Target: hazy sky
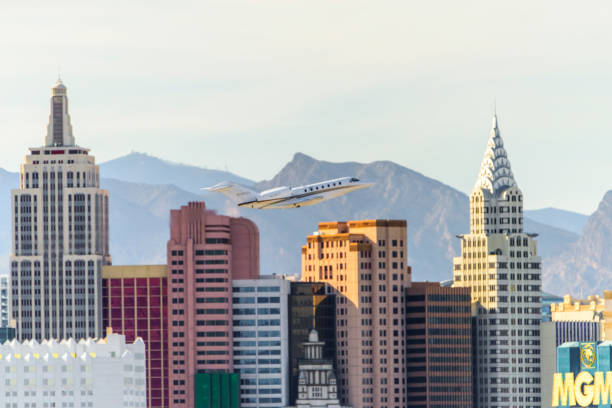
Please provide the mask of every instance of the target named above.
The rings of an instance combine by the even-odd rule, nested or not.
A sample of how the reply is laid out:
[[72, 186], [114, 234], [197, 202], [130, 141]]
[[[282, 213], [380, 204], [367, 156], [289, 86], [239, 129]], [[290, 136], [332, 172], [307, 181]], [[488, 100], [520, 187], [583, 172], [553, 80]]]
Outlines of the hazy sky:
[[48, 113], [48, 97], [59, 67], [69, 91], [71, 115], [77, 143], [90, 148], [101, 162], [137, 150], [175, 161], [231, 171], [255, 179], [270, 178], [298, 151], [329, 161], [357, 161], [392, 160], [469, 193], [474, 185], [489, 134], [490, 120], [495, 98], [501, 130], [518, 184], [524, 192], [528, 209], [554, 206], [590, 214], [606, 191], [612, 188], [612, 21], [610, 1], [384, 1], [334, 0], [115, 1], [2, 2], [0, 6], [0, 75], [4, 82], [0, 96], [0, 166], [16, 171], [28, 147], [42, 144]]

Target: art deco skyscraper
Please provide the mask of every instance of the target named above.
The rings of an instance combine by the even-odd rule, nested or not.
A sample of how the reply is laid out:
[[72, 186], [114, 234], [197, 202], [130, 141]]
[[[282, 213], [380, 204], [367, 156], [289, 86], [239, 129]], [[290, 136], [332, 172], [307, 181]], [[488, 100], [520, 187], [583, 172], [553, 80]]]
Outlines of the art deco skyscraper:
[[10, 262], [12, 295], [12, 314], [17, 324], [17, 339], [75, 338], [99, 337], [103, 334], [102, 317], [101, 267], [111, 262], [108, 244], [108, 192], [99, 188], [99, 168], [87, 149], [76, 145], [68, 111], [67, 89], [59, 79], [52, 88], [51, 109], [44, 146], [31, 149], [20, 169], [20, 188], [12, 190], [12, 241]]
[[498, 127], [497, 117], [493, 116], [491, 132], [476, 185], [470, 197], [470, 234], [460, 235], [462, 252], [461, 257], [454, 258], [454, 287], [471, 287], [472, 300], [476, 305], [476, 400], [478, 407], [540, 407], [540, 379], [539, 332], [541, 297], [541, 259], [538, 255], [535, 234], [525, 233], [523, 229], [523, 195], [514, 178]]

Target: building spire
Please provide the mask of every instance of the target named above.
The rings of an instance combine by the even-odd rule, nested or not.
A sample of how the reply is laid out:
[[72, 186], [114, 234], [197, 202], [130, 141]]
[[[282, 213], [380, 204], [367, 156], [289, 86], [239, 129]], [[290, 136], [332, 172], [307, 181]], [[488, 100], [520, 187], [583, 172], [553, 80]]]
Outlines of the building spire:
[[479, 188], [493, 196], [498, 197], [508, 188], [516, 185], [511, 168], [499, 129], [497, 116], [495, 111], [492, 120], [492, 125], [490, 135], [481, 165], [480, 173], [475, 188]]
[[67, 87], [63, 84], [58, 72], [58, 79], [52, 88], [52, 92], [50, 104], [50, 113], [45, 142], [45, 146], [71, 146], [75, 144], [68, 108]]

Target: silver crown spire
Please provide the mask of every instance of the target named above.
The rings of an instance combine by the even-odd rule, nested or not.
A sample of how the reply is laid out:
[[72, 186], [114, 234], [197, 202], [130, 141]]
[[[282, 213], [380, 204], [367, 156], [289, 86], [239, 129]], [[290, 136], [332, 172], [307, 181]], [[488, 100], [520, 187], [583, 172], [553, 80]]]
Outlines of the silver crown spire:
[[493, 196], [498, 197], [508, 188], [516, 185], [506, 151], [504, 148], [498, 125], [497, 115], [495, 113], [492, 120], [492, 126], [490, 135], [481, 165], [480, 173], [475, 188], [479, 188]]

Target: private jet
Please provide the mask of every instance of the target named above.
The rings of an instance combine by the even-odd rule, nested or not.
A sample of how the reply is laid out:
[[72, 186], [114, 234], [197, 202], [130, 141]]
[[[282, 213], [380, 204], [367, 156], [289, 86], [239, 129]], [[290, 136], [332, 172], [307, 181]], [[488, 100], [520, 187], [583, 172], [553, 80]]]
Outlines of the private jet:
[[297, 208], [316, 204], [341, 196], [350, 192], [370, 187], [373, 183], [365, 183], [354, 177], [345, 177], [297, 187], [289, 187], [285, 186], [275, 188], [261, 192], [257, 192], [241, 185], [229, 182], [222, 182], [214, 186], [202, 189], [211, 192], [218, 192], [224, 194], [234, 201], [239, 207], [243, 207], [261, 209], [276, 209]]

